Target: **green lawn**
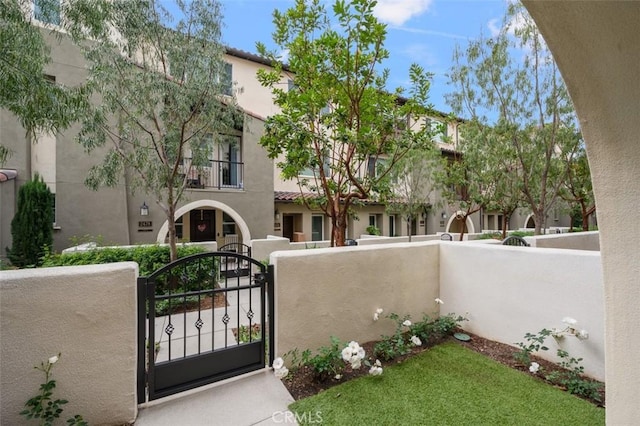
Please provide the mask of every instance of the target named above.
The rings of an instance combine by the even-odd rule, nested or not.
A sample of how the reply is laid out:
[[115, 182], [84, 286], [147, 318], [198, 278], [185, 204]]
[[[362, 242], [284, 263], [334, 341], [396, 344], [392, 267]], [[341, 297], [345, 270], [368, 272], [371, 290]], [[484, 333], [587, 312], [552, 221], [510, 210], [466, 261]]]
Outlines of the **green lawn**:
[[605, 410], [520, 372], [507, 367], [454, 343], [447, 343], [435, 347], [400, 364], [385, 368], [382, 376], [370, 376], [353, 380], [292, 404], [289, 408], [295, 412], [300, 424], [317, 424], [330, 425], [540, 425], [566, 426], [573, 425], [585, 426], [605, 424]]

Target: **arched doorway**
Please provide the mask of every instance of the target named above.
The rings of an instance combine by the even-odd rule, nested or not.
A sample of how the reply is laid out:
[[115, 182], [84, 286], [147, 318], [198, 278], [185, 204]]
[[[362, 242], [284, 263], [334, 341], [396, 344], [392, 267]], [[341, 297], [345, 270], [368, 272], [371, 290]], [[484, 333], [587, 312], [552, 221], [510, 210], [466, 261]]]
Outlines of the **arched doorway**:
[[[212, 200], [198, 200], [187, 204], [177, 209], [175, 214], [177, 225], [181, 227], [183, 239], [189, 241], [217, 241], [219, 246], [224, 244], [225, 235], [229, 234], [238, 235], [238, 242], [243, 242], [248, 243], [251, 239], [251, 235], [248, 226], [239, 213], [229, 206], [218, 201]], [[156, 240], [159, 243], [164, 243], [168, 236], [168, 221], [165, 221], [159, 231]]]
[[529, 214], [525, 220], [524, 227], [527, 228], [535, 229], [535, 221], [534, 216], [533, 214]]
[[459, 210], [456, 214], [451, 216], [447, 225], [446, 229], [446, 233], [459, 234], [464, 230], [465, 234], [471, 233], [475, 233], [475, 228], [470, 218], [468, 217], [463, 221], [464, 214]]

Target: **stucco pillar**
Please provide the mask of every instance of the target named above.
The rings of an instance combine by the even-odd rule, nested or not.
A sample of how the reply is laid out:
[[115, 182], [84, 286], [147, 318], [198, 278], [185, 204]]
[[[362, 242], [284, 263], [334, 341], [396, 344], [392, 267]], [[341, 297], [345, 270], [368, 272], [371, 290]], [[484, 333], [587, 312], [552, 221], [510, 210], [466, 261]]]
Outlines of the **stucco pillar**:
[[640, 260], [640, 227], [638, 223], [638, 207], [640, 200], [640, 49], [640, 2], [553, 1], [538, 1], [526, 0], [524, 4], [533, 17], [552, 51], [567, 85], [575, 106], [586, 142], [596, 198], [605, 290], [605, 337], [607, 425], [636, 425], [640, 416]]

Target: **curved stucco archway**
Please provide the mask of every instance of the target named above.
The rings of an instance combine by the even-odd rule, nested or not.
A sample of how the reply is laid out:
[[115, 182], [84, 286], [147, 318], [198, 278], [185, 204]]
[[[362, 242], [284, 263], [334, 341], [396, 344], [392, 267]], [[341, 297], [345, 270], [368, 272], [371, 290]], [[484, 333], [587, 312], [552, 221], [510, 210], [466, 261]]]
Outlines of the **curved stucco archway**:
[[533, 214], [534, 213], [530, 213], [525, 219], [523, 224], [523, 228], [535, 228], [535, 218]]
[[[176, 219], [192, 210], [204, 207], [209, 207], [223, 211], [233, 219], [238, 227], [242, 236], [242, 241], [249, 242], [251, 239], [251, 235], [248, 226], [239, 213], [229, 206], [216, 200], [203, 199], [191, 202], [177, 209], [175, 215]], [[157, 239], [157, 243], [164, 243], [168, 234], [168, 221], [165, 221], [158, 232]]]
[[580, 121], [582, 133], [586, 144], [597, 208], [604, 282], [605, 318], [605, 370], [607, 393], [606, 423], [613, 425], [637, 424], [640, 414], [640, 353], [636, 348], [640, 334], [640, 288], [638, 278], [640, 228], [628, 225], [628, 212], [636, 211], [640, 193], [640, 78], [640, 32], [637, 27], [640, 20], [640, 2], [588, 1], [546, 1], [524, 0], [524, 4], [535, 21], [553, 54], [565, 81]]
[[[461, 218], [465, 214], [461, 211], [457, 211], [455, 214], [451, 215], [446, 227], [446, 232], [451, 233], [461, 233], [460, 226], [462, 222]], [[475, 233], [475, 228], [472, 221], [471, 221], [470, 217], [466, 217], [466, 229], [465, 233], [471, 233], [471, 234]]]

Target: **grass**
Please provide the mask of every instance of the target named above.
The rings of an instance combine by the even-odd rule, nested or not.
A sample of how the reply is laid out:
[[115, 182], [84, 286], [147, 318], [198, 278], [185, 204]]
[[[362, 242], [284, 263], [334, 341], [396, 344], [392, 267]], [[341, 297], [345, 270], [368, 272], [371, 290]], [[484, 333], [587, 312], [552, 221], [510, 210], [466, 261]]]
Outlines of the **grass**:
[[510, 368], [454, 343], [446, 343], [437, 346], [400, 364], [385, 368], [381, 376], [369, 376], [353, 380], [292, 404], [289, 408], [295, 412], [300, 424], [315, 424], [320, 417], [323, 425], [364, 424], [371, 425], [536, 425], [576, 425], [585, 426], [605, 424], [605, 410], [523, 373]]

